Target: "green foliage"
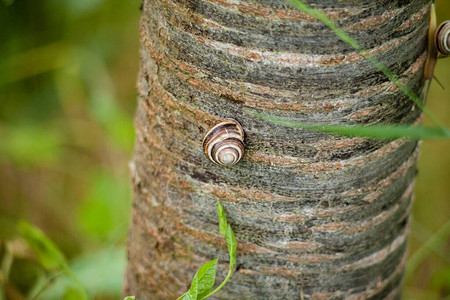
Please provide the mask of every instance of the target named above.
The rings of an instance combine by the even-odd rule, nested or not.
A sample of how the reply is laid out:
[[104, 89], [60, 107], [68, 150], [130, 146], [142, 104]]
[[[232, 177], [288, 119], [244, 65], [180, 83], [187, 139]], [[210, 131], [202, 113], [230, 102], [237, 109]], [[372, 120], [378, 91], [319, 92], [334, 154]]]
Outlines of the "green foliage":
[[[64, 291], [64, 299], [88, 299], [85, 289], [76, 276], [69, 267], [64, 256], [58, 248], [40, 229], [25, 221], [21, 221], [18, 225], [18, 231], [28, 244], [31, 249], [33, 250], [42, 266], [49, 271], [58, 271], [66, 278], [69, 284], [66, 287]], [[46, 287], [42, 284], [42, 288]]]
[[198, 270], [193, 279], [189, 290], [177, 299], [201, 300], [209, 297], [219, 291], [224, 286], [231, 276], [233, 269], [236, 264], [236, 254], [237, 242], [233, 231], [230, 225], [227, 221], [224, 209], [219, 200], [217, 203], [217, 210], [219, 222], [219, 227], [221, 235], [225, 237], [230, 258], [228, 274], [224, 280], [215, 290], [211, 291], [215, 283], [216, 267], [218, 259], [216, 259], [206, 263]]
[[[78, 299], [89, 299], [98, 295], [109, 295], [114, 297], [122, 292], [122, 277], [116, 274], [122, 274], [125, 268], [126, 260], [125, 250], [121, 248], [106, 248], [99, 252], [78, 257], [69, 263], [61, 251], [40, 229], [25, 221], [20, 221], [17, 226], [17, 230], [28, 246], [35, 254], [38, 264], [33, 264], [22, 258], [16, 258], [9, 249], [1, 260], [1, 272], [4, 283], [9, 281], [22, 290], [29, 290], [27, 299]], [[26, 287], [29, 281], [33, 283], [31, 288]]]
[[[102, 0], [24, 0], [20, 1], [2, 0], [0, 4], [0, 54], [0, 152], [0, 261], [8, 275], [2, 270], [0, 276], [0, 300], [5, 294], [1, 292], [12, 290], [23, 299], [82, 299], [80, 285], [85, 288], [90, 299], [117, 299], [121, 297], [126, 257], [125, 244], [130, 215], [131, 194], [127, 164], [130, 158], [134, 140], [134, 131], [132, 117], [136, 101], [135, 83], [138, 70], [138, 36], [129, 33], [138, 31], [140, 1]], [[19, 219], [32, 220], [46, 231], [51, 240], [34, 226], [22, 225], [20, 234], [16, 224]], [[26, 248], [25, 238], [35, 254], [31, 256], [24, 255], [21, 249]], [[1, 252], [3, 244], [8, 251]]]
[[230, 268], [231, 268], [236, 265], [236, 254], [237, 242], [233, 231], [230, 225], [228, 223], [227, 227], [226, 236], [227, 245], [230, 257]]
[[216, 271], [216, 267], [218, 259], [215, 259], [203, 265], [198, 271], [195, 275], [193, 280], [198, 282], [197, 283], [198, 295], [196, 296], [200, 299], [202, 299], [210, 292], [214, 285], [215, 281]]
[[189, 290], [184, 295], [182, 299], [189, 300], [197, 300], [199, 288], [199, 284], [198, 279], [197, 277], [193, 277], [195, 278], [193, 279]]
[[221, 235], [226, 236], [227, 228], [227, 222], [225, 212], [223, 207], [219, 200], [217, 203], [217, 208], [219, 223], [219, 227]]

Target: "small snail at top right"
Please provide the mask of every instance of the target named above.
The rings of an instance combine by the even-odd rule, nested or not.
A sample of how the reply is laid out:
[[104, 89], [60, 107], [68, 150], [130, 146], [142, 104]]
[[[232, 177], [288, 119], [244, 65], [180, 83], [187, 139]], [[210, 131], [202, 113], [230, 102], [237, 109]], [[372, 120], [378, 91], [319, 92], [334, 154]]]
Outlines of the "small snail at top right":
[[446, 21], [442, 23], [441, 23], [437, 29], [434, 36], [435, 45], [438, 53], [438, 59], [441, 55], [441, 57], [445, 57], [450, 55], [450, 21]]
[[435, 7], [433, 3], [431, 6], [430, 23], [428, 33], [428, 50], [427, 59], [425, 65], [424, 77], [428, 80], [433, 78], [435, 66], [438, 58], [450, 56], [450, 21], [446, 21], [442, 23], [437, 27], [436, 24], [436, 18]]

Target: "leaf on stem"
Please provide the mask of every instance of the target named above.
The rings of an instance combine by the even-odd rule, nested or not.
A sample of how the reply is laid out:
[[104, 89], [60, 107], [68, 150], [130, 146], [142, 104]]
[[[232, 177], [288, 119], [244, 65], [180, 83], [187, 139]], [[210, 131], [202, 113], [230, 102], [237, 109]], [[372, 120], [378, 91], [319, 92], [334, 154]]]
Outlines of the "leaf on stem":
[[218, 259], [210, 261], [203, 265], [197, 272], [194, 277], [189, 291], [179, 297], [177, 300], [181, 299], [186, 300], [203, 300], [214, 294], [222, 288], [231, 276], [233, 268], [236, 264], [236, 254], [237, 242], [233, 231], [231, 227], [227, 222], [224, 209], [219, 200], [217, 203], [217, 209], [219, 220], [219, 224], [220, 232], [226, 239], [228, 251], [230, 256], [229, 269], [228, 275], [225, 279], [215, 290], [211, 291], [215, 283], [216, 268]]
[[224, 236], [226, 236], [227, 228], [227, 222], [225, 212], [223, 207], [220, 201], [217, 201], [217, 210], [218, 214], [219, 222], [220, 233]]
[[191, 286], [189, 290], [184, 296], [182, 299], [185, 300], [197, 300], [198, 292], [198, 278], [195, 278], [194, 276], [193, 282], [192, 280]]
[[228, 223], [226, 234], [226, 239], [229, 253], [230, 257], [230, 268], [231, 268], [236, 265], [236, 254], [237, 242], [233, 231], [230, 225]]
[[201, 299], [209, 293], [213, 287], [215, 282], [216, 271], [216, 267], [218, 259], [214, 259], [214, 260], [208, 262], [203, 265], [197, 272], [194, 277], [195, 278], [193, 279], [198, 281], [198, 294], [196, 298]]

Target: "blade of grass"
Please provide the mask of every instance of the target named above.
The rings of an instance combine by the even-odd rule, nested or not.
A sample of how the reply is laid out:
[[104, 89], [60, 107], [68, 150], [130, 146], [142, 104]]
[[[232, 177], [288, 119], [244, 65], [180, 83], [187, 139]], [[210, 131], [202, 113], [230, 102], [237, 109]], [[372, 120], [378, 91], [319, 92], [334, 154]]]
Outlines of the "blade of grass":
[[[423, 225], [416, 219], [412, 222], [411, 227], [411, 237], [415, 238], [416, 239], [422, 244], [424, 244], [434, 233]], [[443, 260], [445, 260], [450, 266], [450, 257], [447, 253], [446, 249], [434, 248], [435, 249], [430, 249]]]
[[22, 236], [36, 255], [39, 261], [46, 270], [52, 271], [59, 270], [63, 270], [67, 268], [67, 262], [63, 254], [53, 242], [39, 229], [33, 225], [23, 220], [19, 222], [18, 227], [20, 235]]
[[334, 134], [352, 137], [362, 137], [378, 139], [388, 139], [407, 138], [415, 140], [424, 139], [450, 139], [450, 132], [446, 131], [445, 132], [439, 129], [423, 127], [400, 125], [315, 125], [305, 124], [297, 121], [275, 116], [269, 115], [245, 108], [243, 111], [252, 116], [280, 125], [287, 127], [297, 128], [330, 134]]
[[405, 272], [405, 278], [411, 275], [416, 269], [428, 256], [433, 250], [439, 247], [447, 241], [447, 239], [450, 235], [450, 219], [424, 243], [419, 249], [412, 254], [408, 261], [406, 265]]
[[302, 0], [285, 0], [297, 9], [319, 20], [328, 27], [341, 39], [356, 50], [367, 59], [404, 93], [445, 133], [448, 134], [449, 130], [445, 126], [424, 104], [418, 96], [399, 81], [398, 77], [394, 74], [366, 50], [354, 39], [341, 29], [323, 13], [307, 5]]
[[14, 259], [13, 255], [10, 250], [6, 247], [5, 246], [3, 258], [1, 262], [1, 270], [0, 268], [1, 274], [0, 283], [5, 286], [8, 284], [11, 267]]

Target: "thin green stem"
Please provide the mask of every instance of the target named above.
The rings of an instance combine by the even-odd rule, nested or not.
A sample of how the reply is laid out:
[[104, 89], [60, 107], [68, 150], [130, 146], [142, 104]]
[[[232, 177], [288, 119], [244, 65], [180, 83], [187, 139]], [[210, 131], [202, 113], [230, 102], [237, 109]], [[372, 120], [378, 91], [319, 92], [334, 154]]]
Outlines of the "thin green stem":
[[[416, 239], [422, 244], [424, 244], [434, 233], [423, 225], [416, 219], [412, 222], [411, 229], [411, 237], [415, 238]], [[446, 249], [440, 248], [436, 248], [430, 249], [443, 260], [445, 260], [450, 266], [450, 257], [447, 252]]]
[[426, 258], [432, 251], [432, 249], [436, 249], [442, 245], [446, 242], [448, 236], [450, 236], [450, 221], [448, 221], [436, 232], [416, 251], [413, 254], [409, 259], [406, 266], [405, 273], [405, 278], [411, 275], [414, 271]]
[[180, 300], [181, 299], [188, 293], [186, 292], [183, 294], [178, 298], [175, 300]]
[[424, 105], [422, 101], [418, 96], [399, 81], [397, 76], [395, 75], [365, 49], [354, 39], [336, 25], [323, 13], [315, 9], [310, 7], [300, 0], [286, 0], [290, 3], [297, 9], [306, 13], [313, 17], [318, 19], [327, 26], [340, 38], [356, 50], [367, 59], [404, 93], [444, 132], [448, 133], [449, 131], [441, 121], [426, 107]]
[[53, 273], [52, 273], [47, 276], [46, 276], [44, 271], [42, 271], [42, 273], [39, 278], [38, 276], [37, 282], [30, 292], [28, 294], [26, 299], [29, 300], [33, 300], [38, 299], [40, 295], [52, 282], [54, 280], [63, 275], [64, 275], [64, 271], [60, 271]]
[[233, 268], [233, 266], [230, 261], [230, 263], [229, 270], [227, 275], [223, 282], [215, 289], [204, 297], [199, 300], [204, 299], [205, 299], [211, 296], [221, 289], [226, 283], [228, 281], [232, 274]]

